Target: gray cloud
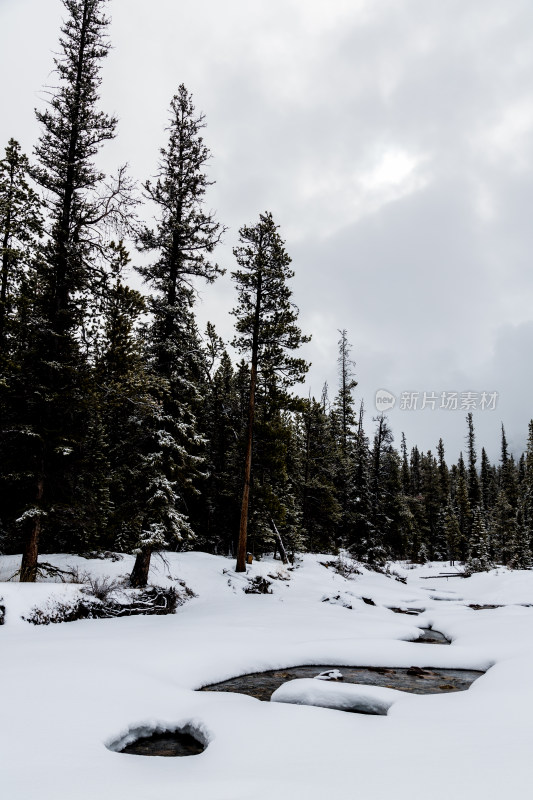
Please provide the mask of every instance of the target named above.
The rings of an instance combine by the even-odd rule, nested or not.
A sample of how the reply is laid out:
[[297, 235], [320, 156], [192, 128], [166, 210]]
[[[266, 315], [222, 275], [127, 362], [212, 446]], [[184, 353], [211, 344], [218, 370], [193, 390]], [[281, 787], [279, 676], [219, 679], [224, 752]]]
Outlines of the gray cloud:
[[[101, 156], [108, 169], [127, 159], [137, 179], [152, 175], [164, 134], [168, 103], [179, 83], [184, 82], [207, 117], [206, 141], [213, 153], [211, 203], [230, 230], [218, 259], [231, 269], [238, 227], [269, 208], [281, 226], [296, 269], [295, 296], [304, 329], [315, 334], [306, 351], [313, 364], [308, 387], [318, 396], [325, 378], [334, 393], [337, 329], [347, 327], [357, 365], [358, 396], [364, 396], [370, 417], [375, 389], [382, 387], [392, 391], [499, 390], [498, 411], [477, 413], [478, 437], [497, 458], [500, 420], [504, 419], [514, 448], [522, 448], [533, 409], [527, 363], [532, 344], [533, 230], [529, 219], [533, 198], [533, 6], [523, 0], [447, 0], [333, 0], [328, 4], [295, 0], [176, 3], [172, 0], [114, 0], [110, 5], [114, 49], [105, 66], [102, 105], [120, 117], [119, 137]], [[29, 151], [39, 134], [31, 112], [49, 75], [62, 10], [59, 0], [2, 0], [0, 7], [0, 57], [7, 79], [0, 90], [0, 142], [15, 135]], [[428, 450], [442, 434], [453, 458], [464, 444], [464, 412], [425, 412], [391, 412], [397, 437], [404, 428], [410, 442]], [[231, 336], [231, 321], [224, 312], [234, 303], [231, 282], [228, 277], [202, 292], [201, 318], [213, 318], [224, 336]]]

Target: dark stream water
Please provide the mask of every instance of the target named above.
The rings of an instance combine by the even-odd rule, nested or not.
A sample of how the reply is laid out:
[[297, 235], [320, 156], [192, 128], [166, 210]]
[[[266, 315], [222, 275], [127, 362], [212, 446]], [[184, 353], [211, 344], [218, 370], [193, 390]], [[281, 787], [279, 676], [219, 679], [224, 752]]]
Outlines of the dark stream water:
[[[338, 666], [345, 682], [386, 687], [419, 694], [429, 694], [465, 690], [483, 673], [479, 671], [456, 669], [435, 669], [364, 667]], [[299, 678], [315, 678], [319, 673], [335, 668], [330, 665], [319, 665], [315, 666], [301, 666], [244, 675], [202, 688], [201, 691], [226, 691], [246, 694], [268, 702], [273, 692], [287, 681]], [[427, 627], [415, 642], [420, 643], [445, 645], [451, 643], [443, 634]]]
[[124, 747], [120, 752], [122, 753], [149, 756], [158, 756], [171, 757], [196, 755], [202, 753], [205, 749], [205, 745], [192, 736], [191, 734], [178, 731], [168, 731], [160, 733], [156, 733], [140, 738]]
[[246, 694], [268, 702], [273, 692], [285, 682], [299, 678], [312, 678], [324, 671], [336, 668], [342, 673], [344, 682], [386, 687], [421, 694], [428, 694], [466, 690], [482, 673], [481, 671], [427, 668], [423, 670], [400, 668], [363, 667], [318, 665], [314, 666], [302, 666], [245, 675], [202, 688], [201, 691], [226, 691]]
[[[456, 669], [361, 667], [321, 665], [303, 666], [268, 671], [239, 676], [223, 682], [203, 687], [200, 691], [222, 691], [246, 694], [263, 701], [269, 701], [273, 692], [285, 682], [300, 678], [313, 678], [326, 670], [337, 669], [342, 673], [344, 682], [386, 687], [418, 694], [430, 694], [465, 690], [484, 673], [480, 671]], [[206, 746], [189, 733], [182, 731], [167, 731], [142, 737], [124, 747], [120, 752], [129, 754], [170, 757], [195, 755], [204, 751]], [[449, 640], [440, 632], [424, 628], [422, 633], [416, 642], [431, 644], [450, 644]]]
[[427, 628], [423, 628], [422, 631], [423, 631], [419, 638], [414, 641], [417, 643], [440, 644], [450, 644], [450, 640], [447, 639], [441, 632], [431, 629]]

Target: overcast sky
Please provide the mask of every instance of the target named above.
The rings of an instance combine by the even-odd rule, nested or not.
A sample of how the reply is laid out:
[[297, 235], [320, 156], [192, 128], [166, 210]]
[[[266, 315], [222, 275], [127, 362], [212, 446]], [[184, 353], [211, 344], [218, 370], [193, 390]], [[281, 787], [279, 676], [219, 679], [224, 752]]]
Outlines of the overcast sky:
[[[278, 222], [295, 270], [294, 291], [303, 331], [314, 335], [304, 354], [313, 362], [306, 391], [319, 396], [325, 379], [335, 395], [338, 329], [347, 328], [358, 385], [354, 395], [365, 400], [369, 433], [376, 390], [386, 389], [398, 399], [389, 415], [398, 443], [403, 429], [409, 444], [432, 450], [442, 435], [449, 460], [455, 460], [464, 445], [466, 426], [461, 394], [471, 391], [478, 442], [497, 460], [502, 420], [515, 454], [523, 449], [533, 408], [531, 368], [533, 341], [533, 3], [523, 0], [293, 0], [110, 0], [112, 53], [104, 64], [101, 107], [119, 117], [118, 137], [101, 156], [110, 172], [127, 160], [135, 178], [143, 180], [153, 174], [172, 96], [183, 81], [206, 116], [205, 140], [212, 153], [210, 205], [229, 229], [217, 260], [231, 271], [239, 226], [256, 221], [260, 212], [270, 210]], [[43, 85], [53, 83], [52, 60], [63, 10], [60, 0], [0, 0], [0, 145], [13, 135], [30, 154], [39, 133], [32, 109], [44, 103]], [[234, 290], [228, 277], [203, 290], [199, 318], [213, 320], [222, 336], [230, 339]], [[442, 392], [458, 392], [458, 410], [438, 410]], [[403, 392], [413, 393], [419, 392], [417, 411], [400, 408]], [[482, 392], [498, 392], [497, 408], [480, 410]], [[436, 409], [421, 409], [424, 393], [437, 395]]]

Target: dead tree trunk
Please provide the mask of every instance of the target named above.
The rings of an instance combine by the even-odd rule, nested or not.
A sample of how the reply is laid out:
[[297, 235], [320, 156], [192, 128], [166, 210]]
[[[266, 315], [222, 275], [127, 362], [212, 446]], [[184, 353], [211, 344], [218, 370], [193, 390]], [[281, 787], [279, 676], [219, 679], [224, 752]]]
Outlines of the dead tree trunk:
[[[20, 582], [35, 582], [37, 576], [39, 540], [41, 531], [41, 513], [36, 509], [29, 523], [29, 530], [25, 542], [20, 571]], [[42, 477], [38, 477], [37, 486], [36, 500], [39, 504], [42, 500], [44, 491], [44, 481]]]
[[252, 352], [248, 420], [246, 455], [245, 461], [244, 484], [241, 511], [237, 557], [236, 572], [246, 572], [246, 565], [247, 530], [252, 456], [253, 435], [255, 411], [255, 395], [257, 380], [259, 344], [259, 329], [262, 295], [262, 273], [259, 271], [256, 297], [252, 343]]
[[131, 587], [138, 588], [145, 587], [148, 581], [152, 549], [148, 547], [140, 550], [136, 557], [135, 563], [130, 578]]
[[274, 530], [278, 546], [283, 564], [286, 565], [290, 562], [289, 561], [281, 536], [273, 519], [271, 519], [271, 523]]

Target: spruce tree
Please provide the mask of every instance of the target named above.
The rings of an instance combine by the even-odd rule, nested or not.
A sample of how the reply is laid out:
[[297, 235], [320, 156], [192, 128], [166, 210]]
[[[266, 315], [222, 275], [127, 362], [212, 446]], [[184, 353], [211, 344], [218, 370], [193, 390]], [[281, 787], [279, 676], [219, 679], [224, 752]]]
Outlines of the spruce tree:
[[482, 448], [480, 475], [481, 502], [483, 508], [487, 514], [490, 512], [496, 500], [497, 488], [493, 470], [486, 452], [485, 448]]
[[61, 29], [61, 54], [54, 59], [59, 85], [54, 89], [47, 110], [35, 112], [43, 132], [35, 150], [38, 166], [34, 171], [37, 181], [46, 191], [49, 219], [46, 251], [47, 313], [49, 317], [55, 350], [59, 357], [72, 347], [70, 334], [81, 321], [83, 310], [82, 296], [91, 279], [91, 261], [95, 248], [102, 242], [98, 227], [105, 219], [107, 224], [121, 214], [123, 182], [106, 191], [105, 176], [95, 165], [95, 158], [103, 143], [115, 137], [116, 119], [98, 110], [101, 62], [108, 54], [110, 47], [106, 34], [109, 21], [104, 14], [107, 0], [62, 0], [68, 15]]
[[356, 364], [350, 357], [352, 345], [348, 342], [347, 331], [344, 329], [339, 331], [341, 337], [338, 343], [339, 351], [337, 362], [339, 377], [339, 391], [334, 403], [334, 409], [340, 420], [341, 438], [341, 448], [343, 455], [347, 456], [349, 444], [353, 441], [356, 422], [354, 410], [353, 390], [357, 385], [353, 375], [353, 368]]
[[[148, 352], [152, 369], [166, 384], [161, 384], [158, 400], [162, 405], [149, 456], [166, 474], [164, 494], [165, 511], [151, 504], [157, 518], [146, 527], [137, 547], [137, 559], [131, 579], [138, 586], [147, 582], [151, 553], [170, 537], [181, 540], [180, 525], [184, 535], [190, 536], [191, 531], [186, 512], [186, 497], [192, 498], [198, 491], [198, 482], [204, 477], [200, 466], [206, 461], [205, 442], [199, 432], [197, 417], [203, 403], [199, 386], [205, 379], [204, 353], [194, 317], [195, 280], [202, 279], [211, 284], [222, 271], [212, 259], [212, 254], [224, 231], [212, 212], [205, 212], [205, 194], [210, 184], [206, 172], [210, 153], [203, 141], [201, 131], [205, 127], [204, 116], [196, 113], [190, 94], [182, 83], [171, 102], [167, 147], [161, 148], [156, 182], [146, 181], [145, 188], [147, 198], [155, 205], [156, 217], [154, 227], [145, 226], [139, 233], [139, 249], [156, 257], [151, 263], [137, 268], [152, 290], [148, 304], [153, 318], [147, 330]], [[157, 441], [163, 442], [165, 431], [172, 446], [157, 454]]]
[[445, 458], [445, 452], [443, 440], [440, 438], [437, 446], [438, 468], [439, 494], [439, 501], [442, 508], [446, 505], [450, 492], [450, 481], [449, 470]]
[[370, 563], [384, 563], [387, 555], [384, 538], [387, 528], [387, 493], [385, 489], [388, 463], [388, 455], [392, 447], [393, 435], [387, 419], [385, 415], [381, 414], [373, 420], [377, 423], [370, 456], [370, 493], [372, 537], [368, 545], [367, 558]]
[[136, 268], [152, 290], [150, 309], [154, 318], [150, 334], [153, 344], [158, 372], [170, 378], [176, 370], [176, 361], [184, 367], [184, 362], [193, 355], [183, 348], [188, 322], [187, 313], [194, 304], [194, 281], [199, 277], [211, 284], [222, 271], [211, 256], [224, 231], [214, 214], [205, 210], [205, 197], [208, 187], [213, 184], [207, 178], [207, 166], [211, 156], [200, 134], [205, 126], [205, 116], [196, 112], [191, 95], [182, 83], [171, 101], [167, 146], [160, 149], [160, 158], [155, 182], [147, 181], [145, 187], [146, 196], [156, 209], [155, 226], [146, 226], [139, 232], [139, 248], [142, 252], [155, 255], [153, 263]]
[[335, 546], [333, 533], [340, 519], [341, 509], [336, 495], [335, 484], [335, 465], [336, 445], [328, 417], [323, 408], [323, 404], [311, 399], [306, 401], [301, 412], [297, 417], [299, 442], [301, 457], [300, 472], [302, 527], [306, 540], [307, 549], [320, 552], [330, 552]]
[[248, 421], [244, 470], [244, 483], [236, 571], [245, 571], [253, 444], [256, 410], [256, 393], [259, 379], [267, 390], [269, 402], [280, 408], [289, 404], [288, 388], [302, 381], [309, 367], [303, 359], [289, 355], [310, 339], [302, 334], [297, 324], [298, 309], [291, 301], [291, 290], [288, 282], [293, 276], [288, 255], [271, 213], [260, 214], [259, 222], [252, 226], [243, 226], [240, 230], [240, 245], [233, 251], [240, 269], [231, 274], [237, 285], [239, 302], [233, 313], [236, 317], [237, 334], [233, 344], [239, 352], [247, 354], [250, 360], [250, 383], [248, 399]]
[[370, 478], [371, 456], [368, 439], [364, 430], [364, 403], [361, 399], [351, 474], [351, 489], [349, 499], [349, 512], [350, 510], [347, 548], [354, 556], [361, 559], [367, 559], [375, 532], [372, 514], [371, 482]]
[[401, 443], [402, 472], [402, 483], [404, 494], [408, 494], [410, 490], [410, 472], [408, 456], [406, 437], [404, 432], [402, 432]]
[[531, 569], [533, 565], [533, 558], [530, 546], [530, 541], [528, 529], [524, 523], [524, 517], [521, 507], [517, 514], [514, 535], [511, 544], [511, 549], [509, 562], [509, 566], [513, 569]]
[[493, 565], [490, 554], [489, 535], [483, 517], [482, 510], [478, 507], [474, 512], [472, 526], [472, 530], [469, 542], [468, 557], [465, 566], [465, 571], [468, 573], [487, 571], [493, 567]]
[[200, 520], [197, 545], [211, 552], [232, 555], [235, 548], [240, 510], [240, 495], [242, 490], [241, 467], [246, 421], [241, 405], [238, 375], [232, 364], [230, 356], [224, 348], [220, 361], [212, 375], [206, 395], [202, 420], [208, 442], [207, 466], [208, 476], [200, 499], [204, 510]]
[[350, 358], [351, 346], [348, 340], [346, 328], [340, 331], [341, 337], [338, 343], [338, 361], [339, 389], [333, 405], [332, 414], [335, 419], [335, 427], [338, 432], [338, 453], [335, 459], [336, 473], [336, 490], [341, 512], [338, 521], [335, 548], [346, 545], [349, 534], [350, 521], [349, 514], [350, 472], [353, 461], [356, 420], [354, 409], [353, 389], [358, 385], [353, 376], [353, 369], [355, 362]]
[[457, 516], [452, 504], [448, 503], [444, 512], [444, 526], [447, 549], [448, 557], [450, 561], [450, 566], [454, 566], [455, 561], [461, 557], [461, 549], [462, 535]]
[[509, 502], [506, 492], [503, 489], [498, 493], [496, 501], [492, 509], [490, 529], [493, 553], [494, 558], [500, 563], [507, 565], [512, 555], [513, 549], [513, 545], [516, 539], [516, 511]]
[[36, 245], [42, 234], [42, 224], [41, 201], [29, 182], [29, 163], [27, 158], [21, 151], [20, 144], [11, 138], [5, 149], [5, 156], [0, 162], [0, 251], [1, 265], [0, 288], [0, 360], [0, 366], [7, 366], [8, 353], [18, 333], [14, 329], [17, 305], [28, 284], [28, 269], [36, 255]]
[[468, 485], [469, 501], [472, 508], [476, 507], [479, 503], [481, 499], [481, 494], [478, 476], [476, 466], [477, 456], [475, 446], [475, 436], [472, 411], [467, 414], [467, 424], [468, 428], [467, 439], [468, 471]]
[[457, 468], [457, 474], [455, 490], [455, 510], [461, 534], [459, 544], [459, 549], [461, 560], [466, 560], [468, 553], [468, 544], [470, 537], [473, 515], [472, 509], [469, 498], [467, 473], [462, 453], [461, 452]]
[[108, 189], [95, 160], [102, 144], [114, 136], [116, 120], [97, 110], [101, 63], [110, 48], [106, 35], [108, 22], [104, 14], [106, 0], [63, 0], [67, 15], [61, 30], [60, 53], [54, 60], [59, 84], [52, 89], [48, 109], [35, 113], [43, 131], [35, 151], [37, 165], [32, 174], [45, 191], [47, 212], [43, 250], [36, 266], [36, 298], [29, 321], [28, 344], [21, 356], [26, 382], [19, 388], [26, 398], [23, 415], [19, 420], [20, 430], [31, 431], [32, 441], [29, 445], [28, 464], [33, 486], [21, 508], [25, 538], [20, 580], [35, 581], [40, 534], [43, 520], [47, 519], [48, 529], [62, 538], [82, 526], [84, 514], [75, 511], [81, 499], [77, 494], [79, 473], [83, 466], [83, 442], [91, 433], [87, 430], [86, 395], [87, 362], [77, 337], [84, 318], [86, 299], [95, 269], [95, 258], [101, 250], [104, 223], [109, 224], [121, 217], [124, 201], [124, 173], [117, 184]]

